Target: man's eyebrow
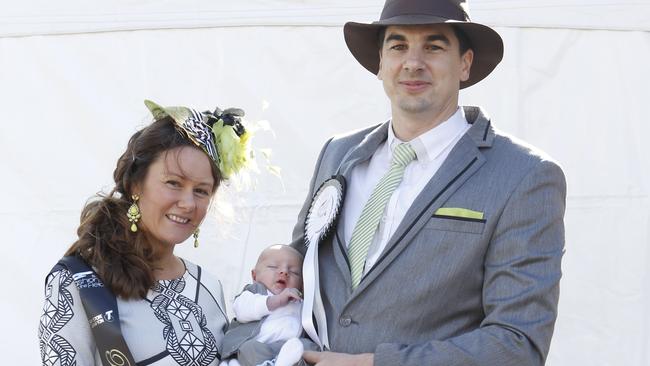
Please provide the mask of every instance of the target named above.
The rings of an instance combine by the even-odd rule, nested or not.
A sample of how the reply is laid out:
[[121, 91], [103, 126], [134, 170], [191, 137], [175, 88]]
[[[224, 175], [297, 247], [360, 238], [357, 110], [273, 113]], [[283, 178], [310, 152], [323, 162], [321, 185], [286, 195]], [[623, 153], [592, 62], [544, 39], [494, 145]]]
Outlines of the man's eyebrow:
[[441, 41], [447, 45], [450, 45], [450, 40], [445, 36], [441, 34], [434, 34], [436, 35], [431, 35], [427, 36], [426, 41], [428, 42]]
[[404, 36], [400, 34], [396, 34], [392, 33], [393, 34], [389, 34], [385, 41], [386, 42], [393, 40], [396, 41], [404, 41], [406, 40], [405, 36]]
[[[450, 40], [445, 36], [441, 34], [434, 34], [426, 37], [426, 41], [428, 42], [441, 41], [447, 45], [450, 45]], [[386, 42], [393, 40], [394, 41], [406, 41], [406, 37], [400, 34], [399, 34], [391, 33], [393, 34], [389, 34], [385, 41]]]

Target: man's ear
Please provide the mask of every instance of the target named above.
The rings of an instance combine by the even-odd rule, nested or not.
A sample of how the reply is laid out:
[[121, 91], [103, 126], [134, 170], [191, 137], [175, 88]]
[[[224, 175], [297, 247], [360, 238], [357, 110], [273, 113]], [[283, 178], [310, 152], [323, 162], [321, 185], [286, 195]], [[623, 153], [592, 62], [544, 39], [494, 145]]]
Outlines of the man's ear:
[[251, 272], [252, 280], [255, 281], [256, 281], [256, 273], [255, 269], [252, 269]]
[[461, 57], [460, 82], [461, 81], [466, 81], [468, 80], [470, 75], [471, 67], [473, 60], [474, 53], [472, 49], [468, 49]]

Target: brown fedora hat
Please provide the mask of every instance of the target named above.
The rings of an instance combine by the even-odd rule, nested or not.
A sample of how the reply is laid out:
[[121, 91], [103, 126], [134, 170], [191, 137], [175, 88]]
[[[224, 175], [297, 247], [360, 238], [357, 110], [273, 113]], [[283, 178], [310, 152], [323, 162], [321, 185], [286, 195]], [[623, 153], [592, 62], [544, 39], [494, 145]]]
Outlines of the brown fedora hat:
[[481, 24], [471, 22], [467, 9], [466, 0], [386, 0], [380, 19], [370, 24], [347, 22], [344, 26], [344, 35], [347, 46], [353, 55], [366, 69], [375, 74], [379, 72], [379, 55], [378, 36], [381, 28], [392, 25], [408, 25], [449, 24], [461, 30], [467, 37], [474, 52], [474, 57], [468, 80], [460, 83], [460, 89], [473, 85], [489, 75], [501, 60], [503, 56], [503, 42], [498, 33], [489, 27]]

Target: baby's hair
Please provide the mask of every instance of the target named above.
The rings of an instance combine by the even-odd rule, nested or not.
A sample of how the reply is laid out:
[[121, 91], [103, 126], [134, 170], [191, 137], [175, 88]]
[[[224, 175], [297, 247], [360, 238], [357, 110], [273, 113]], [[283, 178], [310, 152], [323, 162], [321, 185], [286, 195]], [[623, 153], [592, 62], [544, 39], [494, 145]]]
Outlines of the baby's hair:
[[304, 259], [304, 256], [297, 250], [291, 246], [290, 245], [282, 244], [273, 244], [263, 249], [258, 258], [256, 265], [256, 267], [259, 263], [270, 250], [288, 250], [293, 253], [297, 255], [300, 259], [301, 263]]

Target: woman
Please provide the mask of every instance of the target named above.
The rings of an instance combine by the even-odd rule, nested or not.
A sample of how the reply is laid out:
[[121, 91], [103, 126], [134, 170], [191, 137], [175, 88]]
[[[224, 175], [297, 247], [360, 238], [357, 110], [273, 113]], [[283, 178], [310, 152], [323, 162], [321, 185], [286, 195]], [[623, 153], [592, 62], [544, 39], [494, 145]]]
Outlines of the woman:
[[197, 246], [200, 224], [221, 181], [245, 166], [248, 160], [247, 145], [248, 135], [240, 121], [243, 111], [235, 109], [200, 113], [185, 107], [162, 107], [150, 101], [144, 101], [154, 116], [155, 121], [132, 136], [114, 171], [115, 186], [109, 194], [87, 204], [82, 213], [77, 240], [68, 250], [46, 279], [44, 308], [39, 327], [41, 358], [44, 365], [171, 365], [218, 365], [219, 349], [227, 322], [221, 284], [196, 265], [174, 255], [174, 246], [193, 235]]

